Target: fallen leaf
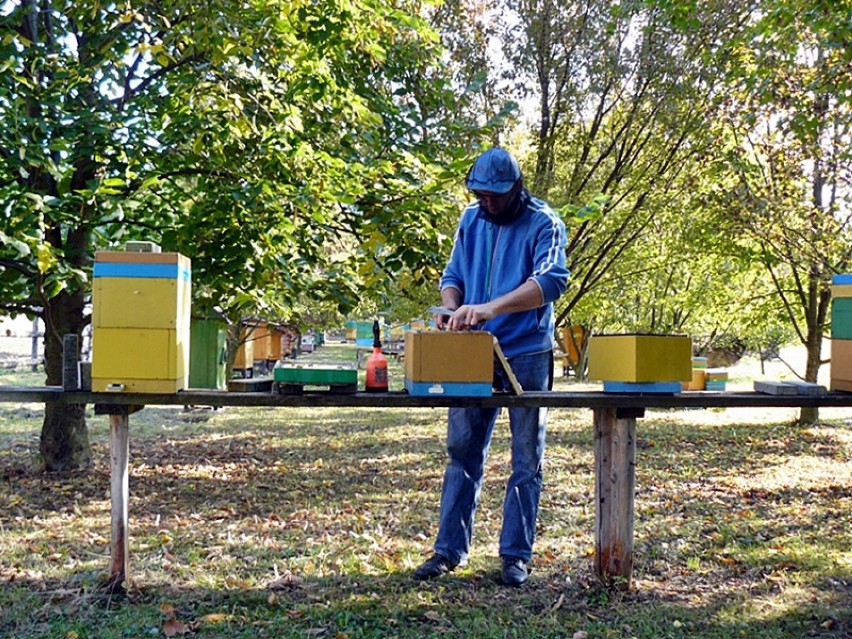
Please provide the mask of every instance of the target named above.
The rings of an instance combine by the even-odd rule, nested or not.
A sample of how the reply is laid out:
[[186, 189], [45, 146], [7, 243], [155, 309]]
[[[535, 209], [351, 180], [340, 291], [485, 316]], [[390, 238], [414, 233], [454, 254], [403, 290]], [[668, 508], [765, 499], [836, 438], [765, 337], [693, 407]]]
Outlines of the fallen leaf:
[[170, 619], [163, 625], [162, 630], [166, 637], [172, 637], [178, 634], [186, 634], [189, 630], [189, 626], [174, 619]]
[[201, 623], [221, 623], [227, 621], [227, 615], [223, 613], [211, 613], [201, 617], [198, 621]]
[[289, 573], [285, 573], [280, 579], [269, 585], [269, 589], [274, 591], [277, 590], [282, 590], [296, 588], [300, 587], [302, 583], [301, 579]]
[[176, 612], [174, 606], [168, 603], [161, 603], [159, 606], [159, 610], [169, 618], [172, 619], [176, 616]]

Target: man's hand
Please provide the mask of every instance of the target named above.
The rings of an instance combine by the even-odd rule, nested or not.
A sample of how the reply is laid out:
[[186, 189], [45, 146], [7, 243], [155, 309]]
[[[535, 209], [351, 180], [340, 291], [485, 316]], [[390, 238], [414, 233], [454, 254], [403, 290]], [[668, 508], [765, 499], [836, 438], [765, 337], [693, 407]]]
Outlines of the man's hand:
[[[443, 311], [433, 313], [432, 318], [438, 330], [444, 330], [447, 326], [448, 321], [452, 316], [454, 309], [450, 309], [446, 307], [441, 307]], [[444, 310], [449, 311], [450, 314], [443, 312]]]
[[495, 314], [492, 303], [484, 303], [486, 304], [463, 305], [456, 309], [452, 316], [446, 319], [446, 326], [448, 330], [463, 330], [477, 326], [494, 317]]

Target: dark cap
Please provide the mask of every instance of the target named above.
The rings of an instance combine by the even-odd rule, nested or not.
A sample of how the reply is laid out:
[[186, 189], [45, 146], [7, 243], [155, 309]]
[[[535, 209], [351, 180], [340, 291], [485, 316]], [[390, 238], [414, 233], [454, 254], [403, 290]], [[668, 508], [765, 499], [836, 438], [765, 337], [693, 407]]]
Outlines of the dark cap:
[[507, 151], [499, 147], [494, 147], [484, 152], [477, 158], [467, 176], [466, 181], [467, 188], [473, 191], [486, 191], [501, 194], [508, 192], [521, 177], [521, 172], [518, 164], [514, 157]]

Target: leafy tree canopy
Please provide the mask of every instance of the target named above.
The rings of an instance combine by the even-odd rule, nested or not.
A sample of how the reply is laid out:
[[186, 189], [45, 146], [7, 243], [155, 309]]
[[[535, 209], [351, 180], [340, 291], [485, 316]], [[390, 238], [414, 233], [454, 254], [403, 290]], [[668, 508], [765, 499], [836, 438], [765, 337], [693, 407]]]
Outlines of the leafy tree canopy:
[[0, 202], [4, 211], [2, 292], [9, 311], [46, 307], [59, 292], [86, 288], [92, 247], [120, 246], [127, 239], [150, 239], [192, 257], [197, 312], [219, 307], [233, 316], [249, 313], [287, 314], [297, 300], [331, 303], [344, 312], [366, 297], [388, 298], [393, 292], [433, 282], [454, 221], [444, 213], [458, 209], [453, 194], [468, 159], [462, 149], [470, 130], [464, 119], [448, 117], [457, 99], [441, 77], [436, 37], [409, 7], [371, 0], [311, 2], [197, 2], [193, 1], [116, 3], [55, 1], [47, 3], [26, 2], [4, 7], [2, 41]]
[[[480, 134], [463, 115], [466, 96], [451, 92], [436, 35], [420, 17], [419, 3], [406, 0], [125, 0], [24, 0], [0, 5], [0, 311], [42, 316], [46, 325], [45, 353], [48, 384], [62, 384], [62, 337], [81, 333], [86, 324], [93, 250], [119, 247], [128, 240], [151, 240], [192, 258], [194, 312], [202, 316], [218, 308], [232, 323], [248, 315], [293, 322], [306, 309], [333, 308], [342, 313], [434, 287], [455, 219], [459, 184]], [[40, 449], [48, 469], [76, 467], [87, 463], [88, 447], [83, 406], [47, 405]]]

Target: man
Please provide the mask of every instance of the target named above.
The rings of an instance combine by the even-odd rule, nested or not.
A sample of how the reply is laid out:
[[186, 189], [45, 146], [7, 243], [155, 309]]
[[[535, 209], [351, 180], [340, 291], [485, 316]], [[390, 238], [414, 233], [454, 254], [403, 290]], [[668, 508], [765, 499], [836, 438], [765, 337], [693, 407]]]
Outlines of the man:
[[[526, 390], [548, 390], [552, 389], [554, 320], [553, 303], [566, 289], [568, 274], [565, 263], [565, 225], [546, 203], [531, 196], [524, 186], [520, 169], [514, 157], [502, 148], [491, 148], [477, 158], [466, 179], [466, 185], [477, 198], [463, 213], [457, 228], [452, 253], [440, 282], [442, 305], [453, 312], [451, 316], [434, 316], [437, 327], [458, 330], [474, 327], [492, 332], [497, 338], [521, 386]], [[473, 531], [473, 519], [479, 500], [487, 454], [499, 408], [450, 408], [448, 420], [447, 449], [449, 460], [445, 473], [440, 508], [439, 530], [434, 547], [434, 555], [415, 570], [414, 578], [422, 580], [438, 577], [467, 562]], [[512, 440], [512, 472], [508, 481], [503, 508], [503, 524], [498, 547], [502, 559], [501, 582], [518, 587], [527, 581], [541, 491], [546, 419], [546, 408], [509, 408], [509, 417]], [[506, 390], [509, 385], [501, 366], [495, 366], [495, 389]]]

